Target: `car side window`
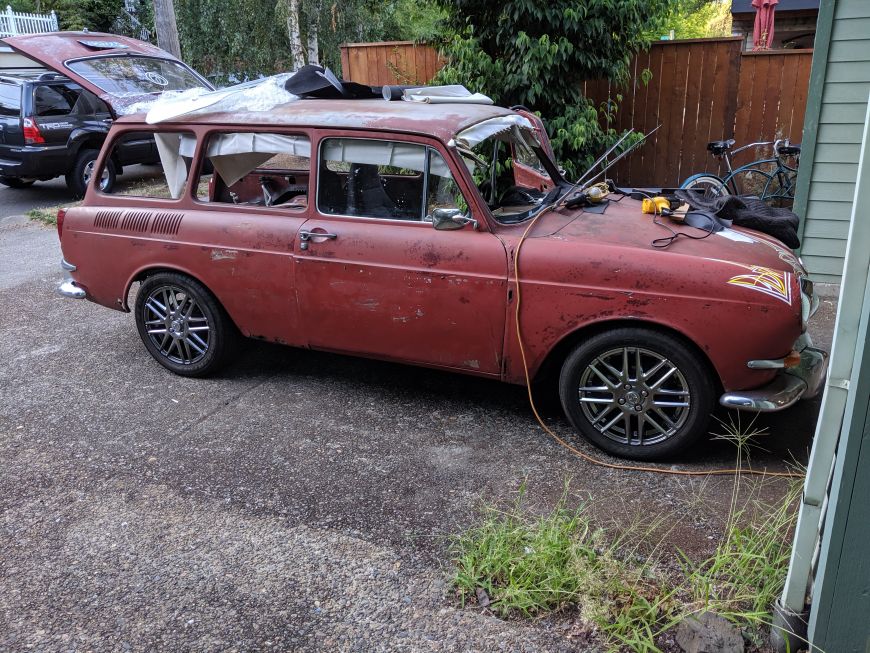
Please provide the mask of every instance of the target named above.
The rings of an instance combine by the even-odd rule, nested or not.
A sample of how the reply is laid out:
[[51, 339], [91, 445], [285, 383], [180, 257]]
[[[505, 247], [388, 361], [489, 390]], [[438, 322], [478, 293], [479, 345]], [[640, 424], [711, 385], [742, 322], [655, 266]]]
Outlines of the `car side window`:
[[16, 84], [4, 83], [0, 82], [0, 116], [19, 117], [21, 108], [21, 90], [20, 86]]
[[426, 147], [405, 142], [354, 138], [327, 138], [321, 142], [317, 194], [318, 210], [325, 214], [421, 221], [424, 216], [424, 171], [426, 167]]
[[292, 210], [300, 210], [307, 207], [310, 170], [310, 141], [306, 135], [251, 132], [223, 132], [210, 135], [204, 149], [204, 158], [197, 195], [198, 201], [255, 206], [269, 206]]
[[[151, 132], [123, 132], [112, 142], [109, 155], [100, 171], [98, 190], [106, 194], [163, 199], [178, 199], [184, 194], [196, 144], [196, 135], [192, 132], [157, 131]], [[124, 177], [116, 179], [119, 165], [123, 165]], [[128, 166], [126, 161], [136, 161]], [[87, 167], [82, 171], [87, 175]]]
[[105, 103], [90, 92], [75, 84], [59, 84], [41, 85], [34, 88], [34, 101], [35, 113], [37, 117], [65, 116], [69, 115], [82, 116], [87, 116], [99, 113], [109, 113]]
[[431, 216], [433, 211], [438, 208], [453, 209], [458, 209], [467, 215], [469, 207], [441, 154], [430, 148], [428, 174], [426, 214], [427, 218]]

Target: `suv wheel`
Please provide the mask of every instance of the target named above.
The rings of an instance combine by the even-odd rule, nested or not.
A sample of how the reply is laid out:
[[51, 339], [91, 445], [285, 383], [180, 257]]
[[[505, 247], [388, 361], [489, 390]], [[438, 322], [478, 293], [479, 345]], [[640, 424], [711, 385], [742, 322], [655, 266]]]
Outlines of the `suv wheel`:
[[238, 333], [234, 324], [217, 300], [202, 284], [188, 276], [176, 273], [159, 273], [147, 278], [140, 286], [135, 303], [135, 316], [138, 332], [149, 353], [162, 365], [176, 374], [194, 377], [206, 376], [216, 371], [226, 363], [236, 348]]
[[682, 452], [704, 435], [715, 398], [714, 383], [707, 365], [679, 339], [656, 331], [633, 327], [615, 329], [592, 337], [580, 344], [565, 361], [560, 377], [560, 397], [567, 417], [580, 434], [602, 449], [617, 456], [641, 460], [661, 459]]
[[2, 176], [0, 179], [0, 183], [14, 189], [21, 189], [31, 187], [35, 182], [35, 180], [27, 180], [17, 177], [10, 177]]
[[[66, 184], [76, 198], [82, 198], [95, 173], [96, 163], [99, 151], [92, 149], [85, 149], [80, 152], [71, 171], [66, 174]], [[109, 158], [99, 181], [101, 191], [110, 192], [115, 183], [116, 173], [114, 162]]]

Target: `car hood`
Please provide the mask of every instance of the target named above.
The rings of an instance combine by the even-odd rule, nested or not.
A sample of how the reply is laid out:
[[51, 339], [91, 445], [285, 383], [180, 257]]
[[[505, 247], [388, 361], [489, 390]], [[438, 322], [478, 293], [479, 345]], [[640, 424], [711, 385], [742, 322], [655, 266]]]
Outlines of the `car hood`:
[[[807, 274], [797, 256], [777, 239], [754, 230], [737, 227], [728, 228], [712, 234], [701, 229], [692, 228], [673, 221], [666, 217], [641, 213], [641, 202], [626, 197], [618, 202], [611, 201], [604, 211], [578, 209], [573, 211], [563, 209], [544, 216], [540, 226], [535, 228], [532, 237], [547, 237], [559, 240], [567, 240], [588, 244], [602, 244], [660, 253], [664, 255], [680, 255], [700, 258], [744, 268], [753, 266], [801, 275]], [[673, 233], [682, 234], [669, 244], [665, 242]]]
[[99, 97], [108, 105], [114, 117], [130, 112], [130, 107], [155, 98], [164, 90], [181, 91], [199, 87], [213, 90], [212, 85], [185, 64], [167, 52], [149, 43], [113, 34], [83, 31], [85, 32], [57, 32], [25, 35], [4, 38], [0, 41], [17, 52], [71, 79]]

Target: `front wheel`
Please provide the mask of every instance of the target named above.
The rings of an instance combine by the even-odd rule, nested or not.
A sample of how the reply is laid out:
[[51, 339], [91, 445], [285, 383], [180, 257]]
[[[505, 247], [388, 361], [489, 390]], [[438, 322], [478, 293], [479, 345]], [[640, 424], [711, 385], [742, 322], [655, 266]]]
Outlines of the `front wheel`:
[[677, 338], [657, 331], [642, 328], [629, 327], [614, 329], [589, 338], [577, 347], [566, 360], [561, 371], [559, 387], [561, 401], [567, 417], [580, 434], [602, 449], [617, 456], [639, 460], [661, 459], [685, 451], [705, 433], [714, 402], [714, 384], [707, 366], [692, 349]]
[[235, 325], [211, 293], [199, 282], [185, 275], [174, 273], [160, 273], [149, 277], [140, 285], [135, 304], [135, 315], [138, 332], [149, 353], [162, 365], [176, 374], [194, 377], [205, 376], [216, 371], [226, 363], [234, 351], [237, 337]]
[[726, 184], [723, 180], [716, 176], [708, 173], [701, 173], [692, 176], [685, 180], [681, 186], [682, 189], [691, 189], [697, 192], [702, 192], [703, 199], [711, 199], [730, 194]]

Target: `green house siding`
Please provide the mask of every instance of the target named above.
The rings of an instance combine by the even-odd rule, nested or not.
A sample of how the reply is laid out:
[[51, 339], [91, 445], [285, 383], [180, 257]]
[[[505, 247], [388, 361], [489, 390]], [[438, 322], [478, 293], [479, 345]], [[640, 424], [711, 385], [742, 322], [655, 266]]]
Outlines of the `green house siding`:
[[816, 281], [839, 283], [843, 262], [854, 193], [858, 159], [870, 86], [870, 0], [822, 0], [820, 11], [804, 134], [804, 154], [802, 158], [795, 209], [802, 217], [803, 243], [800, 253]]

